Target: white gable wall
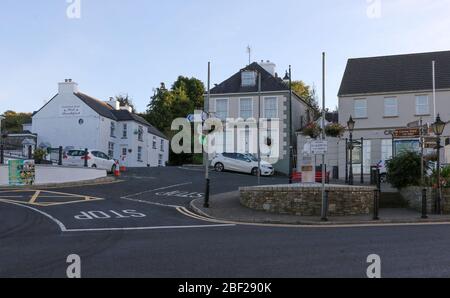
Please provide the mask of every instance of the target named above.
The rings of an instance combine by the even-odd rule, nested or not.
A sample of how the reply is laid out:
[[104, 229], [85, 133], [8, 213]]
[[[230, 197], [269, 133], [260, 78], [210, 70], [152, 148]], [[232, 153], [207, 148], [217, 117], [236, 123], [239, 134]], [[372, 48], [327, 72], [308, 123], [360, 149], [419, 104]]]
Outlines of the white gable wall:
[[[99, 139], [101, 134], [100, 119], [99, 115], [82, 101], [72, 93], [64, 93], [58, 95], [45, 105], [38, 113], [33, 116], [32, 132], [38, 135], [38, 144], [45, 143], [49, 143], [54, 148], [61, 146], [65, 147], [72, 146], [79, 148], [92, 148], [100, 145]], [[75, 108], [71, 115], [68, 109], [69, 107]], [[79, 123], [82, 119], [82, 124]]]

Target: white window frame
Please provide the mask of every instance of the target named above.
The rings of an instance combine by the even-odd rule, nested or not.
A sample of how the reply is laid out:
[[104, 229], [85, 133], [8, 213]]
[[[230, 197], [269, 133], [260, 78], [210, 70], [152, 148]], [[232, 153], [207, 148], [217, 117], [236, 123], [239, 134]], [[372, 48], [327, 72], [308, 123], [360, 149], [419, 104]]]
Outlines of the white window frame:
[[[252, 118], [253, 118], [254, 114], [254, 101], [252, 97], [244, 97], [239, 99], [239, 118], [241, 118], [245, 120]], [[242, 112], [242, 108], [241, 104], [243, 100], [249, 100], [251, 104], [250, 115], [249, 117], [243, 117]], [[248, 112], [247, 110], [246, 112]]]
[[143, 142], [144, 140], [144, 127], [142, 126], [138, 126], [138, 140], [139, 142]]
[[165, 148], [164, 139], [161, 139], [160, 142], [160, 151], [162, 152], [166, 151], [163, 149]]
[[108, 154], [109, 158], [113, 159], [114, 158], [115, 144], [114, 142], [108, 142]]
[[[220, 120], [224, 121], [229, 117], [230, 105], [230, 100], [227, 98], [218, 98], [216, 99], [215, 100], [215, 114], [216, 118], [220, 119]], [[216, 104], [220, 101], [226, 101], [227, 103], [227, 107], [226, 116], [224, 117], [219, 117], [217, 107], [218, 105]]]
[[137, 153], [137, 161], [139, 162], [143, 162], [142, 157], [143, 152], [143, 148], [142, 146], [138, 146]]
[[[430, 99], [429, 95], [416, 95], [415, 98], [415, 103], [416, 103], [415, 107], [416, 115], [419, 116], [423, 116], [430, 115]], [[425, 98], [427, 99], [427, 104], [420, 104], [419, 106], [419, 99], [422, 99]], [[424, 107], [426, 106], [427, 111], [424, 113], [423, 114], [421, 110], [420, 112], [420, 107]]]
[[[242, 71], [241, 74], [241, 86], [244, 87], [252, 87], [256, 86], [257, 74], [255, 71]], [[244, 75], [246, 74], [251, 74], [254, 76], [250, 79], [252, 79], [252, 81], [251, 83], [247, 83], [244, 79]]]
[[122, 137], [123, 139], [127, 139], [128, 137], [128, 125], [127, 123], [123, 123], [122, 130]]
[[[354, 104], [354, 118], [357, 119], [363, 119], [368, 118], [368, 102], [366, 98], [357, 98], [359, 99], [354, 99], [353, 106]], [[357, 107], [357, 103], [360, 102], [365, 102], [365, 106], [364, 115], [363, 114], [359, 114], [358, 110], [362, 110], [362, 108]]]
[[393, 143], [392, 139], [382, 139], [381, 150], [381, 160], [386, 161], [386, 160], [390, 160], [393, 156]]
[[154, 135], [153, 138], [152, 149], [157, 149], [157, 139]]
[[111, 121], [110, 128], [110, 137], [115, 138], [116, 127], [115, 122]]
[[[396, 97], [385, 97], [384, 100], [384, 117], [398, 117], [399, 115], [399, 111], [398, 98]], [[386, 102], [391, 100], [395, 100], [395, 104], [388, 104], [388, 102]], [[393, 112], [389, 112], [391, 108]]]
[[[267, 96], [263, 98], [263, 112], [264, 118], [269, 119], [279, 119], [279, 101], [277, 96]], [[276, 115], [277, 116], [268, 118], [267, 116], [266, 105], [266, 100], [268, 99], [275, 99], [276, 103]]]

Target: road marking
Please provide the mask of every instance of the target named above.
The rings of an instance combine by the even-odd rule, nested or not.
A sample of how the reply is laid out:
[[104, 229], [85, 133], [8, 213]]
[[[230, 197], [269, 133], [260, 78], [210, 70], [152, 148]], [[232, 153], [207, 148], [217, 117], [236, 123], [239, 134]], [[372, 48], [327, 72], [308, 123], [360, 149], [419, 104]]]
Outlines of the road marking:
[[36, 201], [41, 192], [39, 189], [38, 191], [36, 191], [29, 202], [29, 204], [34, 204]]
[[188, 183], [183, 183], [169, 186], [155, 189], [142, 192], [128, 195], [120, 198], [124, 199], [128, 199], [129, 198], [138, 196], [143, 194], [157, 191], [162, 190], [173, 188], [175, 187], [189, 185], [193, 183], [191, 182], [186, 182]]
[[26, 208], [38, 213], [46, 217], [58, 225], [62, 233], [77, 232], [93, 232], [112, 231], [133, 231], [156, 230], [181, 229], [192, 229], [199, 228], [203, 229], [207, 228], [228, 227], [232, 227], [236, 225], [232, 224], [228, 224], [206, 225], [197, 225], [175, 226], [165, 226], [143, 227], [136, 227], [114, 228], [103, 228], [81, 229], [68, 229], [62, 222], [51, 215], [47, 213], [32, 207], [18, 203], [6, 200], [0, 200], [0, 204], [2, 202], [8, 204], [17, 205], [15, 206]]
[[38, 213], [46, 217], [58, 225], [62, 233], [67, 231], [67, 229], [63, 223], [49, 214], [40, 210], [37, 209], [30, 206], [24, 205], [23, 204], [10, 201], [6, 200], [0, 200], [0, 202], [6, 203], [29, 209]]
[[82, 229], [69, 229], [65, 231], [67, 232], [96, 232], [119, 231], [134, 231], [157, 230], [180, 229], [204, 229], [208, 228], [229, 227], [233, 227], [236, 225], [232, 224], [219, 224], [217, 225], [198, 225], [176, 226], [166, 226], [144, 227], [140, 227], [118, 228], [104, 228]]

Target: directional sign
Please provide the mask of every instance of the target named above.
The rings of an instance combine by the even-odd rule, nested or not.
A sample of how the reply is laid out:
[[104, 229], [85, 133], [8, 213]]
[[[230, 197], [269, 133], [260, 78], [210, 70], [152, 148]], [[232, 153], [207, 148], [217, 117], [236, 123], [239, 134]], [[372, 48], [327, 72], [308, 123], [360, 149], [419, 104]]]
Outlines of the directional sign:
[[322, 155], [327, 153], [328, 151], [328, 142], [326, 141], [313, 141], [311, 144], [311, 150], [312, 154], [318, 155]]
[[421, 134], [421, 132], [420, 128], [405, 128], [403, 129], [398, 129], [393, 132], [394, 139], [395, 138], [419, 138]]
[[187, 116], [187, 120], [192, 123], [193, 122], [202, 122], [207, 120], [208, 118], [208, 114], [204, 112], [201, 113], [203, 114], [191, 114]]

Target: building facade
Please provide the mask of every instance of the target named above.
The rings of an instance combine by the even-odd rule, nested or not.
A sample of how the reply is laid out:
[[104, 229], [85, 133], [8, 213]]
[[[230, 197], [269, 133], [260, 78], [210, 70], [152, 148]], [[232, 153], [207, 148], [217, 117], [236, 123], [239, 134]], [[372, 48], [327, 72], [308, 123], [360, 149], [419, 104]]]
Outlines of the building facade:
[[163, 134], [141, 117], [133, 113], [131, 107], [121, 107], [118, 101], [112, 100], [104, 102], [82, 93], [78, 90], [78, 84], [69, 79], [59, 85], [58, 94], [32, 116], [32, 132], [37, 135], [39, 146], [54, 148], [58, 147], [80, 149], [88, 148], [102, 151], [112, 158], [117, 159], [123, 165], [130, 167], [152, 167], [165, 166], [169, 156], [169, 141]]
[[[360, 174], [362, 162], [365, 175], [370, 173], [370, 166], [376, 164], [382, 160], [389, 160], [396, 153], [406, 150], [421, 150], [420, 138], [415, 137], [399, 139], [394, 139], [390, 133], [394, 130], [404, 128], [413, 122], [431, 125], [439, 113], [444, 122], [450, 121], [450, 51], [443, 52], [425, 53], [367, 58], [349, 59], [339, 92], [339, 115], [340, 123], [345, 126], [351, 115], [356, 122], [354, 137], [355, 141], [364, 138], [362, 149], [357, 145], [353, 155], [354, 162], [354, 174]], [[446, 146], [441, 156], [446, 163], [450, 163], [450, 149], [449, 145], [450, 127], [446, 127], [443, 137]], [[345, 141], [341, 141], [340, 147], [340, 176], [345, 177]], [[435, 97], [433, 90], [433, 60], [435, 64]], [[349, 137], [348, 132], [345, 138]]]
[[[288, 84], [281, 79], [275, 72], [275, 64], [268, 62], [253, 63], [242, 69], [231, 77], [220, 84], [216, 85], [211, 91], [209, 106], [209, 113], [224, 122], [232, 122], [237, 119], [244, 124], [225, 129], [216, 138], [216, 152], [233, 152], [257, 154], [257, 134], [250, 133], [249, 126], [244, 121], [256, 123], [259, 119], [264, 122], [260, 127], [260, 144], [266, 149], [262, 154], [262, 158], [274, 164], [275, 170], [285, 174], [289, 174], [289, 153], [291, 145], [295, 156], [296, 148], [296, 131], [301, 129], [305, 124], [313, 120], [315, 112], [314, 108], [293, 92], [292, 97], [292, 127], [290, 127], [289, 110], [290, 89]], [[261, 88], [259, 88], [259, 74], [261, 78]]]

